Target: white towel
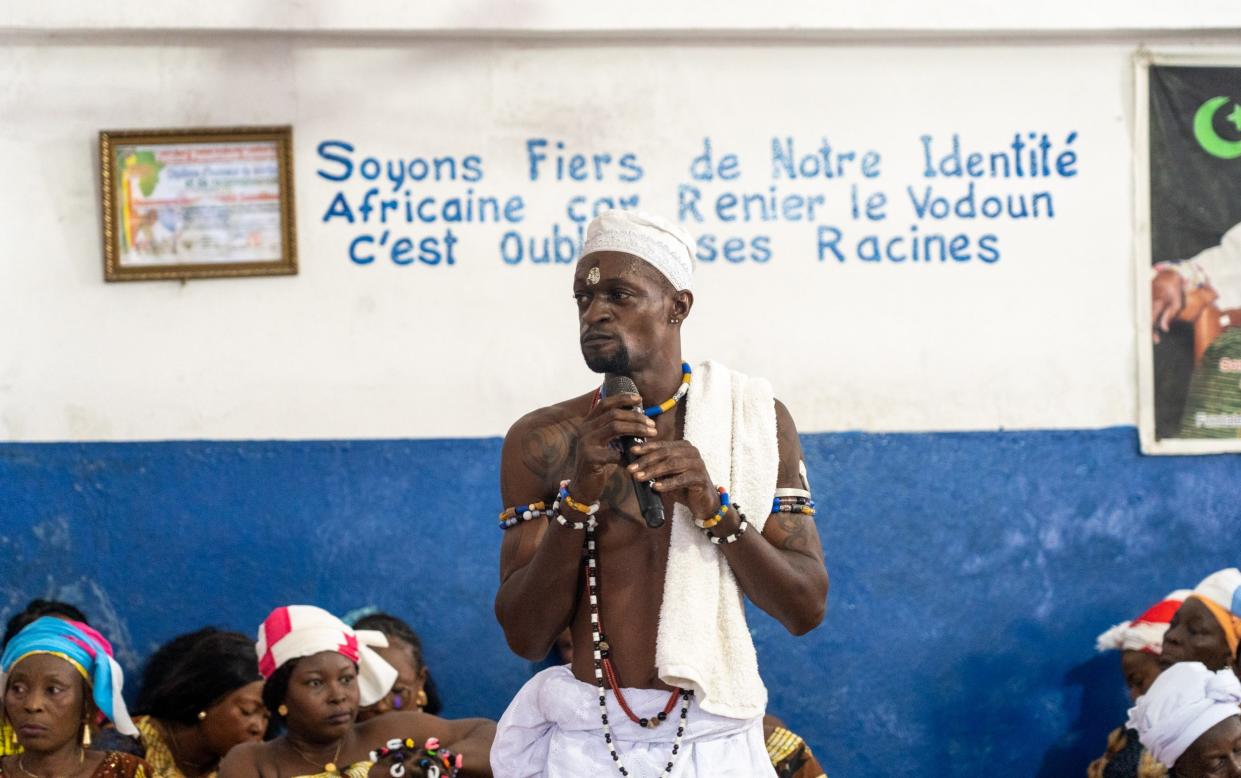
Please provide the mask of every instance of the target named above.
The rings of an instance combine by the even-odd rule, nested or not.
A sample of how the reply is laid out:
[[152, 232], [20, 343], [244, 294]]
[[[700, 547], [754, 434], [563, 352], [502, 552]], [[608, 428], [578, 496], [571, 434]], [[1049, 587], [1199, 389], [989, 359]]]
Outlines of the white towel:
[[[702, 709], [718, 716], [747, 719], [764, 713], [768, 693], [759, 675], [756, 653], [746, 621], [741, 591], [720, 547], [713, 545], [695, 525], [687, 507], [677, 504], [673, 512], [669, 555], [656, 643], [656, 663], [661, 680], [671, 685], [693, 690]], [[733, 502], [746, 514], [752, 532], [761, 532], [769, 514], [777, 482], [779, 463], [774, 397], [768, 381], [748, 377], [712, 361], [695, 366], [686, 402], [684, 437], [697, 447], [715, 484], [727, 488]]]

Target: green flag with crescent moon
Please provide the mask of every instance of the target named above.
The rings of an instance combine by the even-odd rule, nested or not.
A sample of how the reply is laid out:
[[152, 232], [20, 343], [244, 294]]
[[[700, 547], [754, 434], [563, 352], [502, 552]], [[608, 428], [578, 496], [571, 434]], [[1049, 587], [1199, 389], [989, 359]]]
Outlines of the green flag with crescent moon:
[[1241, 68], [1165, 66], [1152, 65], [1150, 69], [1150, 135], [1152, 259], [1155, 263], [1185, 259], [1218, 243], [1225, 232], [1241, 220]]

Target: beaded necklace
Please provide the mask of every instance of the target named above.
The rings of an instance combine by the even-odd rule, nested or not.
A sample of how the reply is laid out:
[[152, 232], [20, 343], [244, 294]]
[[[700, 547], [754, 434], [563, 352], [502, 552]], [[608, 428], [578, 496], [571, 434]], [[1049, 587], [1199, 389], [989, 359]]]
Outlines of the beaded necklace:
[[673, 408], [688, 392], [692, 378], [692, 368], [688, 362], [683, 362], [681, 383], [672, 397], [657, 406], [653, 406], [643, 409], [643, 413], [649, 417], [655, 417]]
[[[641, 411], [647, 416], [653, 418], [662, 414], [675, 407], [688, 393], [692, 379], [692, 368], [688, 362], [682, 362], [682, 380], [672, 397], [657, 405], [646, 407]], [[602, 399], [602, 387], [596, 390], [591, 409]]]
[[674, 688], [664, 709], [650, 719], [637, 717], [625, 700], [610, 660], [610, 648], [602, 632], [599, 601], [597, 546], [595, 536], [596, 525], [593, 521], [585, 525], [587, 554], [586, 571], [591, 623], [595, 679], [599, 692], [600, 716], [605, 739], [613, 762], [622, 776], [628, 776], [629, 772], [623, 764], [617, 751], [608, 718], [606, 703], [606, 689], [610, 686], [622, 709], [631, 720], [645, 728], [655, 728], [668, 718], [680, 696], [681, 704], [676, 733], [671, 752], [671, 757], [662, 773], [671, 774], [679, 751], [687, 720], [692, 691]]
[[[610, 756], [622, 776], [630, 776], [616, 749], [608, 717], [606, 702], [606, 689], [611, 688], [620, 707], [633, 722], [644, 728], [656, 728], [671, 715], [679, 696], [681, 702], [677, 729], [669, 760], [661, 774], [671, 774], [682, 742], [693, 691], [674, 687], [664, 708], [652, 718], [640, 718], [632, 710], [625, 699], [610, 659], [610, 647], [602, 632], [598, 578], [598, 556], [595, 534], [597, 525], [593, 515], [588, 515], [588, 521], [570, 524], [573, 529], [585, 529], [586, 562], [585, 569], [590, 611], [595, 679], [599, 692], [600, 717]], [[682, 382], [672, 397], [658, 405], [644, 408], [643, 413], [652, 418], [672, 409], [688, 392], [692, 377], [692, 368], [688, 362], [682, 362]], [[568, 525], [559, 509], [559, 499], [553, 507], [558, 513], [557, 519]], [[600, 401], [603, 392], [601, 387], [596, 392], [591, 408]], [[562, 492], [567, 491], [567, 484], [562, 483]]]

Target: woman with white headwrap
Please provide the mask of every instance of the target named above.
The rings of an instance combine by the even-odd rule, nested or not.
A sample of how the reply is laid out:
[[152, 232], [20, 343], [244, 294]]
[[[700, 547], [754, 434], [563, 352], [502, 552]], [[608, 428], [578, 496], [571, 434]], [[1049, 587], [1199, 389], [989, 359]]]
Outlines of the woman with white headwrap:
[[[275, 609], [260, 627], [256, 646], [260, 671], [264, 678], [263, 701], [285, 728], [286, 734], [266, 743], [244, 744], [231, 750], [221, 765], [219, 778], [366, 778], [377, 762], [391, 763], [393, 756], [383, 756], [387, 750], [410, 759], [408, 768], [391, 775], [430, 775], [491, 776], [489, 753], [495, 723], [485, 719], [448, 720], [415, 711], [393, 713], [358, 724], [358, 710], [385, 697], [398, 673], [372, 649], [388, 645], [383, 633], [353, 629], [322, 609], [313, 606], [295, 605]], [[417, 761], [447, 750], [461, 757], [460, 763], [423, 771], [416, 768]]]
[[1230, 668], [1212, 672], [1199, 662], [1181, 662], [1165, 670], [1129, 712], [1129, 726], [1137, 730], [1142, 744], [1170, 771], [1173, 778], [1241, 778], [1241, 683]]

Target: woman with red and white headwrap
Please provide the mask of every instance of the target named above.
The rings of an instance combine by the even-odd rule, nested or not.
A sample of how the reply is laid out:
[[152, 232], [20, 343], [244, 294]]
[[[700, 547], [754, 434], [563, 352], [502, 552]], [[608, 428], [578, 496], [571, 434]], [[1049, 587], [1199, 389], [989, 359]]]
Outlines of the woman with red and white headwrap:
[[[1164, 636], [1174, 615], [1191, 592], [1187, 590], [1175, 590], [1133, 620], [1121, 622], [1098, 636], [1096, 646], [1098, 651], [1121, 650], [1121, 666], [1131, 700], [1135, 701], [1146, 692], [1162, 670], [1160, 659]], [[1161, 778], [1167, 771], [1141, 744], [1136, 732], [1121, 726], [1110, 733], [1105, 754], [1089, 764], [1087, 778]]]
[[[241, 745], [232, 750], [221, 765], [219, 778], [365, 778], [386, 746], [396, 741], [420, 758], [444, 748], [461, 757], [459, 776], [492, 776], [488, 756], [496, 724], [486, 719], [448, 720], [418, 712], [393, 713], [358, 724], [358, 709], [382, 699], [396, 679], [396, 671], [372, 649], [388, 645], [383, 633], [353, 629], [326, 611], [313, 606], [295, 605], [275, 609], [260, 626], [256, 648], [259, 658], [259, 670], [265, 679], [263, 698], [271, 713], [286, 726], [286, 734], [266, 743]], [[404, 774], [418, 776], [412, 768]]]

